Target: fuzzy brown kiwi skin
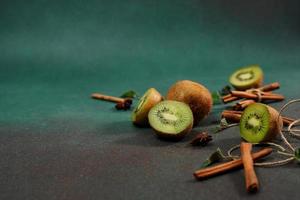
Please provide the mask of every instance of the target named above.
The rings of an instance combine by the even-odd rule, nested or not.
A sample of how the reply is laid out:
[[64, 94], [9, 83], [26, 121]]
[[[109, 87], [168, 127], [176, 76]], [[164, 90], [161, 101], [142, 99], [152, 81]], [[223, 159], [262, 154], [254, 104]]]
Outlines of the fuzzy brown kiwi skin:
[[181, 132], [177, 134], [172, 134], [164, 133], [159, 131], [154, 128], [153, 128], [155, 132], [158, 137], [159, 138], [163, 140], [173, 141], [177, 141], [181, 140], [189, 133], [190, 133], [193, 127], [193, 121], [186, 129]]
[[271, 107], [266, 105], [270, 115], [269, 128], [268, 132], [267, 133], [265, 138], [264, 138], [262, 142], [265, 142], [270, 141], [276, 138], [276, 137], [280, 132], [283, 126], [283, 121], [281, 115], [278, 119], [279, 114], [277, 110]]
[[211, 94], [207, 88], [200, 84], [189, 80], [182, 80], [175, 83], [175, 84], [171, 86], [166, 96], [166, 99], [171, 100], [180, 101], [185, 103], [189, 105], [193, 113], [194, 121], [194, 126], [198, 125], [200, 121], [208, 115], [212, 108], [213, 104]]
[[154, 88], [149, 88], [150, 91], [147, 97], [146, 101], [138, 113], [135, 113], [135, 118], [132, 118], [133, 124], [140, 127], [144, 127], [149, 126], [148, 118], [148, 114], [151, 108], [163, 100], [163, 98], [161, 94]]

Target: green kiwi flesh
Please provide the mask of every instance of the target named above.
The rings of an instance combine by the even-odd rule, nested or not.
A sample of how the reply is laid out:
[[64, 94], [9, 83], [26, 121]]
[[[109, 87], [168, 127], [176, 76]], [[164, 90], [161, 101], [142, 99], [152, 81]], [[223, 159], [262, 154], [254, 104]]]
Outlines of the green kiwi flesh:
[[149, 93], [149, 89], [147, 92], [146, 90], [146, 93], [140, 98], [137, 106], [134, 110], [133, 112], [136, 117], [137, 112], [138, 113], [139, 113], [146, 101]]
[[234, 87], [237, 89], [242, 90], [259, 87], [261, 85], [263, 78], [263, 72], [259, 65], [251, 65], [242, 68], [234, 72], [230, 77], [229, 81], [232, 85]]
[[272, 140], [279, 134], [281, 130], [283, 125], [283, 121], [277, 110], [267, 105], [260, 103], [254, 103], [247, 107], [244, 111], [241, 117], [240, 124], [240, 133], [242, 138], [249, 142], [254, 143], [266, 142]]
[[193, 124], [193, 114], [190, 108], [187, 104], [181, 102], [169, 100], [167, 100], [159, 103], [154, 106], [150, 111], [148, 115], [149, 122], [151, 127], [156, 131], [157, 135], [164, 138], [175, 139], [180, 139], [182, 138], [191, 131]]

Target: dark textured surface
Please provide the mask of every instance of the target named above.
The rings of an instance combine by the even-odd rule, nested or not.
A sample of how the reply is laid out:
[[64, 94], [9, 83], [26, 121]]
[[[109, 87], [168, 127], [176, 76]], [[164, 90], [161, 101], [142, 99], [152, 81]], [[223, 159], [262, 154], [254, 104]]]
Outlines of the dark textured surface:
[[[261, 183], [261, 191], [255, 195], [248, 195], [245, 191], [243, 171], [237, 171], [202, 182], [195, 181], [192, 174], [212, 151], [219, 147], [225, 150], [239, 142], [238, 130], [234, 128], [214, 136], [214, 142], [204, 148], [193, 148], [187, 144], [197, 131], [212, 130], [215, 125], [222, 107], [215, 107], [211, 115], [184, 140], [176, 143], [158, 140], [150, 129], [138, 129], [130, 124], [130, 112], [115, 111], [112, 104], [89, 99], [90, 93], [97, 91], [113, 95], [117, 95], [130, 88], [142, 93], [149, 87], [154, 87], [164, 94], [172, 83], [180, 79], [191, 79], [202, 83], [212, 90], [216, 90], [225, 85], [230, 74], [237, 67], [254, 63], [259, 63], [265, 71], [265, 82], [279, 81], [283, 87], [279, 91], [290, 99], [300, 97], [299, 84], [300, 66], [300, 22], [298, 1], [277, 1], [265, 0], [256, 2], [232, 0], [144, 1], [84, 1], [12, 0], [8, 1], [2, 0], [0, 4], [0, 190], [0, 199], [213, 199], [298, 199], [297, 194], [299, 186], [299, 165], [291, 164], [283, 167], [268, 169], [258, 168], [257, 173]], [[299, 116], [299, 107], [289, 111], [291, 116]], [[278, 109], [282, 103], [273, 105]]]

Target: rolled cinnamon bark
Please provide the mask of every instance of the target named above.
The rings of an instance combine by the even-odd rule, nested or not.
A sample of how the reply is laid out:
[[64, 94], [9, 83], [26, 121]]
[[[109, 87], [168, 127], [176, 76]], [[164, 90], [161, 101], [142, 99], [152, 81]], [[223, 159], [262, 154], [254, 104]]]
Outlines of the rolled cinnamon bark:
[[[235, 160], [220, 164], [215, 166], [202, 169], [195, 171], [193, 175], [194, 175], [195, 178], [199, 180], [203, 180], [217, 175], [222, 174], [228, 171], [235, 169], [241, 168], [243, 165], [243, 163], [241, 159], [236, 159], [238, 160]], [[252, 154], [251, 155], [253, 160], [256, 160], [260, 158], [264, 157], [268, 155], [272, 152], [272, 148], [265, 148], [261, 150]]]
[[251, 157], [252, 145], [251, 143], [242, 142], [240, 146], [241, 155], [242, 163], [243, 161], [244, 171], [245, 176], [246, 190], [249, 192], [257, 192], [259, 188], [259, 182], [254, 169], [252, 155]]

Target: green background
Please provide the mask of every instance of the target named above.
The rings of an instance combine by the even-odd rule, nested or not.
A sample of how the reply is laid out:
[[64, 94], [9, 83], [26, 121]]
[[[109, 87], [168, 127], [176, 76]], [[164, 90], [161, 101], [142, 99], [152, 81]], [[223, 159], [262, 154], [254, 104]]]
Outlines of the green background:
[[[155, 87], [164, 95], [172, 83], [182, 79], [189, 79], [202, 83], [212, 91], [218, 90], [227, 84], [228, 76], [239, 67], [251, 64], [260, 64], [264, 70], [266, 83], [277, 81], [281, 83], [280, 92], [289, 99], [300, 97], [299, 85], [300, 43], [300, 3], [296, 1], [278, 1], [264, 0], [260, 1], [216, 0], [165, 0], [161, 1], [147, 0], [112, 0], [108, 1], [85, 0], [63, 0], [59, 1], [41, 0], [1, 0], [0, 5], [0, 190], [0, 199], [212, 199], [240, 199], [245, 198], [270, 199], [296, 199], [299, 181], [299, 166], [293, 164], [278, 168], [268, 169], [258, 168], [257, 172], [261, 183], [261, 192], [255, 196], [247, 195], [245, 191], [243, 171], [238, 171], [202, 182], [198, 182], [193, 179], [192, 174], [212, 151], [219, 147], [225, 150], [240, 141], [237, 129], [225, 130], [224, 134], [214, 135], [214, 141], [206, 148], [192, 148], [187, 144], [196, 132], [206, 130], [211, 131], [217, 123], [222, 106], [217, 106], [206, 120], [181, 142], [174, 143], [158, 140], [150, 129], [138, 129], [130, 123], [130, 111], [116, 111], [112, 104], [89, 99], [90, 93], [99, 92], [117, 96], [130, 88], [141, 94], [150, 87]], [[292, 109], [289, 114], [296, 117], [300, 109]], [[273, 105], [278, 109], [282, 103]]]

